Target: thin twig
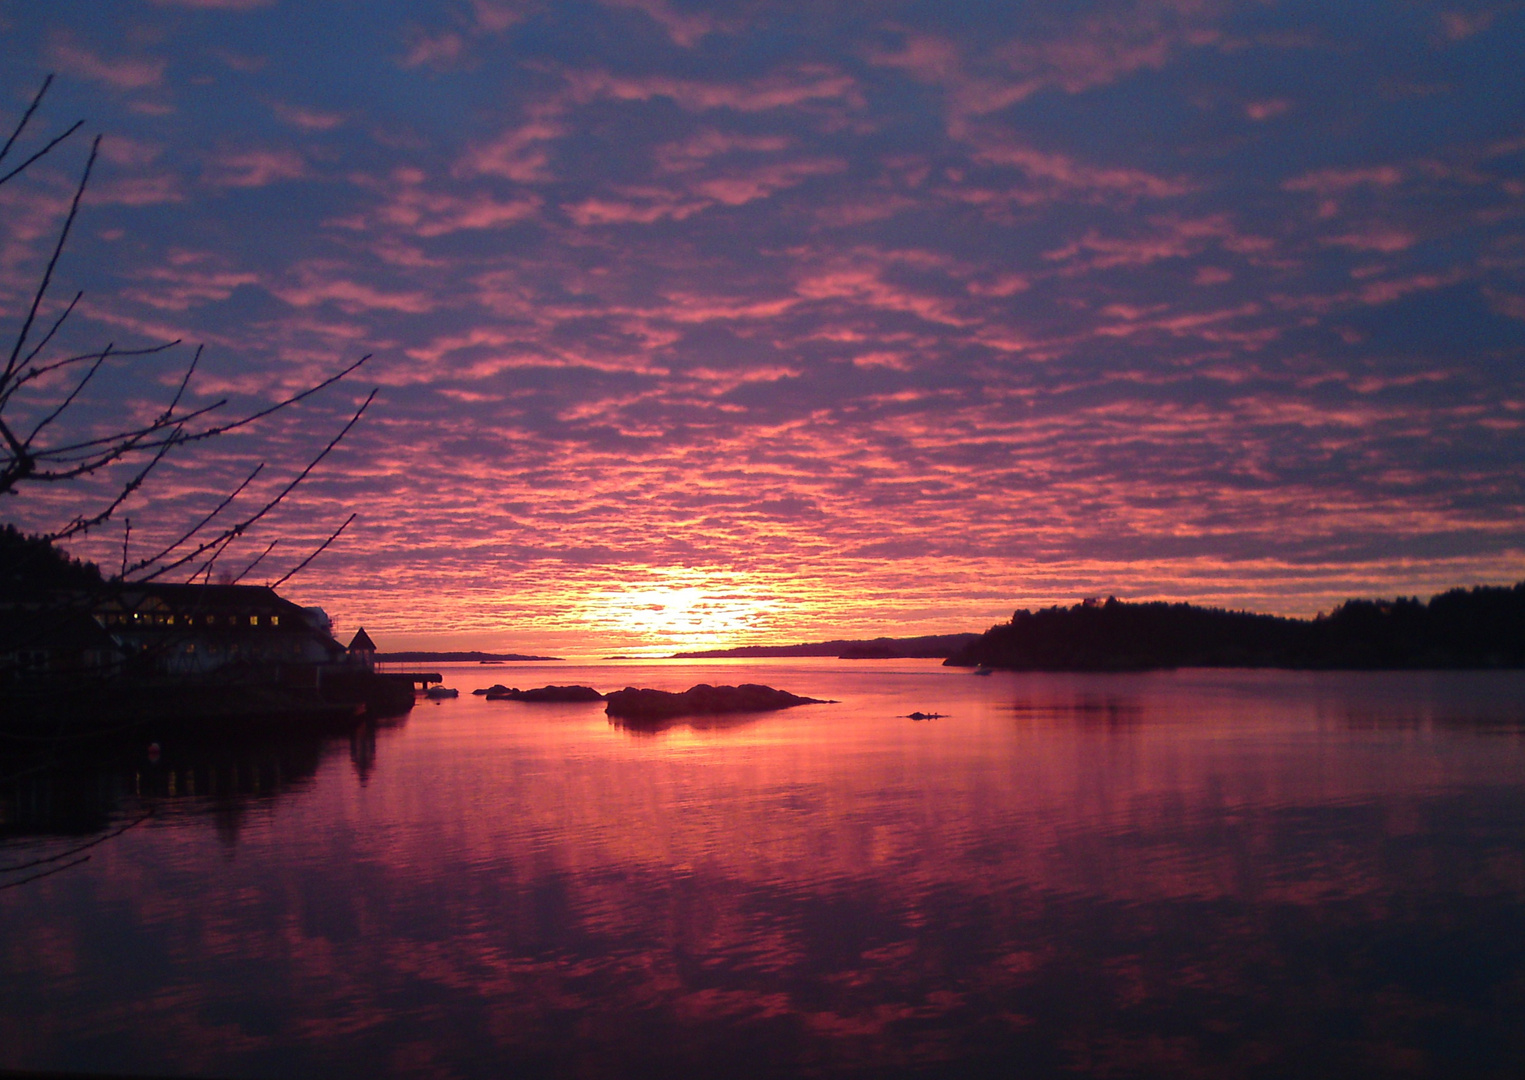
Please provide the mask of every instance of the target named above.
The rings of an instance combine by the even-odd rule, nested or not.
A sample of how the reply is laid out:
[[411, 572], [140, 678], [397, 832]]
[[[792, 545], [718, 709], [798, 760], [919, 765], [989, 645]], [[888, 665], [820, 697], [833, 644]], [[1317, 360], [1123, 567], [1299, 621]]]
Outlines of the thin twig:
[[0, 177], [0, 186], [12, 179], [38, 160], [50, 152], [59, 144], [76, 132], [85, 123], [81, 119], [65, 131], [51, 140], [47, 144], [9, 172]]
[[89, 849], [116, 837], [141, 824], [154, 815], [150, 812], [142, 815], [126, 825], [114, 831], [71, 849], [52, 856], [0, 868], [0, 873], [9, 873], [58, 861]]
[[32, 118], [55, 77], [50, 72], [46, 77], [8, 139], [0, 149], [0, 161], [4, 160], [17, 140], [22, 134]]
[[223, 544], [232, 538], [243, 534], [251, 526], [270, 512], [316, 468], [358, 422], [379, 392], [374, 388], [350, 420], [316, 457], [272, 499], [256, 513], [228, 529], [216, 538], [204, 542], [191, 552], [139, 579], [140, 582], [147, 582], [192, 561], [208, 550]]
[[[336, 374], [276, 404], [227, 424], [210, 428], [184, 436], [180, 442], [201, 441], [245, 426], [301, 401], [337, 382], [371, 359], [372, 354], [367, 354]], [[59, 460], [59, 456], [111, 443], [124, 437], [125, 432], [117, 435], [99, 437], [52, 449], [47, 453], [54, 460]], [[227, 403], [225, 399], [212, 405], [180, 417], [178, 423], [202, 414]], [[158, 440], [149, 439], [138, 444], [137, 449], [148, 449], [159, 446]], [[154, 433], [145, 427], [145, 434]], [[160, 429], [170, 425], [159, 425]]]
[[98, 135], [92, 144], [92, 148], [63, 225], [45, 271], [7, 361], [3, 376], [0, 376], [0, 383], [8, 381], [14, 373], [18, 359], [28, 337], [39, 308], [46, 293], [75, 219], [97, 157], [101, 139]]
[[56, 420], [74, 401], [94, 377], [110, 355], [113, 345], [108, 344], [66, 397], [48, 414], [39, 421], [24, 441], [29, 448], [44, 429]]
[[122, 576], [124, 581], [128, 573], [134, 573], [151, 565], [167, 557], [184, 544], [188, 542], [241, 494], [265, 467], [264, 463], [260, 463], [246, 478], [209, 513], [172, 543], [156, 554], [124, 569]]
[[166, 456], [172, 444], [165, 444], [154, 456], [122, 489], [111, 503], [103, 510], [88, 519], [78, 517], [62, 530], [47, 537], [50, 541], [56, 541], [86, 532], [110, 519], [112, 515], [142, 484], [150, 473]]
[[267, 587], [274, 589], [281, 585], [303, 569], [336, 540], [341, 533], [359, 516], [353, 512], [348, 519], [326, 540], [314, 551], [284, 576], [272, 583]]
[[0, 891], [17, 887], [44, 878], [90, 861], [91, 856], [86, 856], [75, 861], [53, 869], [13, 882], [8, 883], [0, 886]]
[[276, 540], [272, 540], [265, 550], [250, 563], [236, 576], [232, 580], [231, 584], [237, 584], [245, 578], [274, 548], [280, 542], [278, 537]]

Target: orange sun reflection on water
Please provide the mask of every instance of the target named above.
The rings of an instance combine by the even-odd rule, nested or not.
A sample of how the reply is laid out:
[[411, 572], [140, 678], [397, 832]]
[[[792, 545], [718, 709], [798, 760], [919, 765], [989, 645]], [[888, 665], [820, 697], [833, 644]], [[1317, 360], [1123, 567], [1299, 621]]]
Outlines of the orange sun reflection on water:
[[783, 613], [794, 606], [782, 597], [777, 583], [756, 575], [733, 571], [666, 569], [653, 568], [632, 583], [597, 588], [580, 598], [575, 615], [579, 620], [607, 631], [630, 643], [626, 650], [633, 654], [659, 656], [675, 652], [727, 647], [752, 640], [769, 630]]

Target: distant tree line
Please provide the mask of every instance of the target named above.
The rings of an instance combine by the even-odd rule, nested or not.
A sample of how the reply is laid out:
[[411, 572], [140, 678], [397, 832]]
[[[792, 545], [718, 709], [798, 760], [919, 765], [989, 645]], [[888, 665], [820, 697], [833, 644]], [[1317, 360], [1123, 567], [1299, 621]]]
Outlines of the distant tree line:
[[826, 657], [850, 659], [946, 658], [981, 636], [972, 632], [902, 638], [880, 637], [869, 639], [838, 639], [822, 642], [776, 646], [756, 645], [678, 653], [669, 658], [683, 659], [789, 657]]
[[44, 537], [26, 535], [10, 524], [0, 525], [0, 601], [23, 596], [45, 596], [64, 589], [92, 589], [102, 585], [103, 579], [96, 564], [72, 558]]
[[1111, 598], [1034, 611], [1018, 610], [1010, 622], [992, 628], [944, 662], [950, 666], [981, 666], [1016, 670], [1119, 671], [1185, 667], [1271, 667], [1317, 669], [1525, 668], [1525, 581], [1512, 586], [1453, 589], [1428, 599], [1348, 600], [1326, 615], [1308, 620], [1166, 602], [1130, 603]]

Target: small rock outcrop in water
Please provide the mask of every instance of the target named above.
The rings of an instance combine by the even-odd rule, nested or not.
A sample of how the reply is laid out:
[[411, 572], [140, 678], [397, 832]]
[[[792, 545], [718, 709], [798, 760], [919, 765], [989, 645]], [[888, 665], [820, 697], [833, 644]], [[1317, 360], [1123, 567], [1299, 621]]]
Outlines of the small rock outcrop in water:
[[510, 700], [541, 703], [554, 702], [581, 702], [603, 700], [605, 695], [590, 687], [574, 685], [564, 686], [554, 685], [524, 690], [496, 685], [486, 690], [477, 692], [484, 694], [487, 700]]
[[660, 721], [695, 715], [773, 711], [809, 704], [828, 703], [821, 700], [800, 696], [759, 684], [745, 684], [738, 686], [716, 686], [701, 683], [681, 693], [649, 689], [627, 688], [607, 694], [607, 713], [611, 716], [633, 721]]

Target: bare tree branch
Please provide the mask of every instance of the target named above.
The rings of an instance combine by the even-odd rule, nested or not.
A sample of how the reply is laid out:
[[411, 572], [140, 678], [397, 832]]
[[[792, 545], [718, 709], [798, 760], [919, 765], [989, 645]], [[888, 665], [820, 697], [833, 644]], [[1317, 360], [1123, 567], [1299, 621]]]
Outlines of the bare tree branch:
[[[94, 512], [80, 511], [47, 539], [56, 541], [84, 534], [110, 520], [173, 449], [239, 430], [301, 402], [350, 375], [370, 359], [369, 353], [326, 378], [252, 412], [213, 418], [230, 403], [226, 397], [200, 405], [190, 396], [203, 351], [198, 346], [166, 403], [147, 421], [98, 434], [83, 432], [49, 443], [83, 404], [87, 390], [98, 385], [98, 376], [114, 361], [158, 354], [180, 342], [118, 350], [113, 342], [100, 350], [51, 359], [44, 355], [80, 304], [82, 293], [76, 292], [39, 337], [33, 340], [63, 254], [75, 224], [100, 153], [101, 137], [96, 135], [41, 274], [0, 369], [0, 494], [15, 494], [26, 486], [82, 480], [131, 462], [131, 475]], [[206, 530], [241, 497], [265, 466], [258, 466], [207, 514], [146, 557], [132, 562], [124, 551], [121, 581], [137, 573], [146, 582], [206, 557], [195, 573], [210, 575], [213, 564], [227, 548], [281, 504], [348, 434], [377, 396], [374, 388], [340, 431], [300, 472], [257, 510], [208, 537]], [[0, 163], [7, 164], [22, 143], [54, 78], [48, 75], [0, 149]], [[54, 136], [0, 175], [2, 186], [50, 154], [82, 127], [82, 120]], [[84, 370], [71, 381], [48, 389], [47, 376], [82, 365]], [[276, 546], [274, 541], [238, 575], [244, 577]], [[348, 526], [348, 520], [318, 551], [325, 549]]]
[[4, 175], [0, 177], [0, 184], [4, 184], [18, 175], [35, 162], [43, 157], [84, 125], [84, 121], [80, 120], [65, 131], [53, 139], [23, 162]]
[[55, 541], [82, 534], [108, 520], [121, 505], [140, 487], [150, 473], [166, 456], [172, 444], [165, 444], [144, 467], [127, 482], [113, 500], [105, 509], [90, 517], [77, 517], [65, 528], [48, 536], [49, 540]]
[[[5, 402], [21, 387], [56, 370], [99, 358], [103, 352], [97, 351], [67, 357], [41, 365], [30, 365], [0, 393], [0, 408], [4, 407]], [[178, 340], [135, 349], [112, 349], [112, 355], [118, 358], [140, 357], [160, 353], [179, 345], [182, 341]]]
[[44, 79], [42, 85], [36, 93], [11, 134], [0, 149], [0, 162], [2, 162], [30, 122], [52, 82], [54, 77], [50, 72]]
[[25, 345], [39, 308], [51, 283], [52, 277], [70, 233], [99, 151], [100, 135], [93, 141], [90, 154], [47, 266], [33, 297], [27, 316], [19, 330], [0, 381], [8, 381], [15, 371], [20, 354]]
[[124, 566], [121, 576], [125, 581], [128, 575], [162, 560], [187, 543], [240, 495], [265, 467], [264, 463], [260, 463], [248, 476], [207, 515], [173, 542], [151, 557], [141, 560], [130, 567]]
[[347, 520], [326, 540], [314, 551], [286, 574], [270, 584], [269, 588], [274, 589], [288, 580], [303, 569], [336, 540], [341, 533], [359, 516], [353, 512]]
[[264, 551], [252, 561], [237, 575], [233, 579], [232, 583], [236, 584], [243, 580], [259, 563], [263, 561], [278, 544], [281, 540], [277, 539], [271, 541]]
[[377, 391], [373, 389], [350, 420], [313, 460], [273, 498], [254, 514], [226, 530], [218, 536], [203, 543], [186, 555], [153, 571], [137, 580], [144, 582], [150, 581], [195, 559], [205, 552], [243, 534], [251, 526], [269, 513], [309, 476], [312, 472], [342, 440], [361, 418], [376, 396]]
[[[50, 73], [46, 77], [12, 132], [0, 149], [0, 162], [4, 161], [17, 141], [26, 129], [52, 83], [54, 76]], [[13, 169], [0, 179], [0, 185], [13, 178], [34, 162], [44, 156], [75, 131], [83, 125], [84, 121], [79, 120], [61, 135], [57, 136], [20, 166]]]
[[24, 441], [28, 446], [40, 435], [42, 431], [59, 417], [75, 400], [93, 378], [111, 353], [112, 345], [108, 344], [66, 397], [49, 413], [38, 422]]

